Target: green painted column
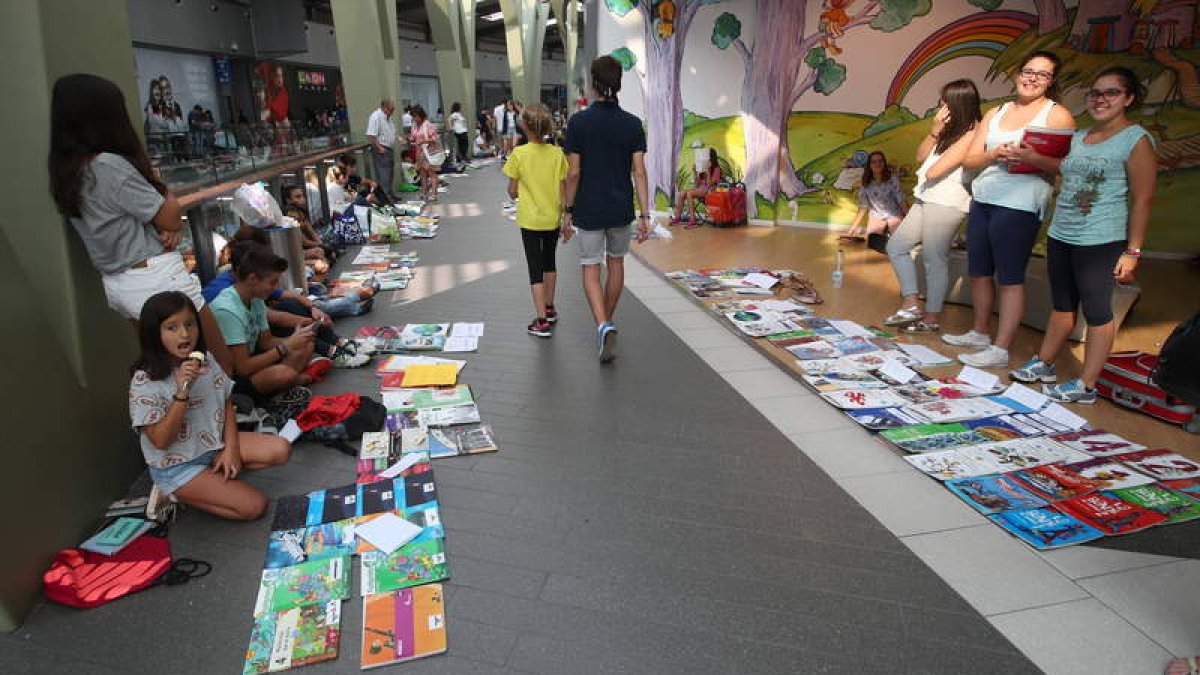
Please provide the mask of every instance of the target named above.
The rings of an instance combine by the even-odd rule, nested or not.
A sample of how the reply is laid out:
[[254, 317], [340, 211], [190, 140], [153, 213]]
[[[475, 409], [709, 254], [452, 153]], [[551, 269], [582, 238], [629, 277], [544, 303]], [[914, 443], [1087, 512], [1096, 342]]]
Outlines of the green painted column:
[[500, 5], [504, 17], [507, 52], [514, 99], [526, 104], [540, 102], [542, 50], [549, 11], [549, 5], [538, 0], [501, 0]]
[[141, 127], [130, 33], [125, 0], [20, 0], [6, 4], [0, 27], [0, 54], [7, 63], [21, 65], [0, 70], [0, 85], [8, 98], [0, 109], [0, 125], [12, 132], [5, 136], [5, 161], [0, 164], [0, 180], [8, 186], [0, 216], [0, 287], [5, 288], [0, 353], [5, 353], [6, 396], [0, 410], [0, 424], [5, 430], [5, 470], [0, 478], [0, 512], [6, 513], [5, 552], [0, 558], [0, 630], [14, 630], [39, 596], [41, 577], [55, 551], [77, 545], [97, 522], [108, 502], [124, 494], [143, 466], [128, 417], [128, 367], [136, 356], [136, 338], [127, 321], [107, 307], [98, 273], [92, 267], [78, 239], [57, 212], [50, 197], [46, 163], [49, 140], [50, 92], [56, 77], [81, 71], [113, 79], [123, 90], [136, 127]]
[[553, 14], [558, 20], [557, 26], [564, 46], [567, 75], [567, 97], [569, 110], [573, 106], [573, 102], [581, 96], [583, 91], [583, 78], [580, 55], [581, 48], [580, 33], [580, 3], [576, 0], [551, 0], [550, 4]]
[[443, 108], [448, 117], [451, 104], [456, 101], [462, 103], [464, 115], [470, 126], [476, 112], [475, 91], [476, 87], [475, 64], [475, 15], [474, 0], [424, 0], [430, 25], [435, 52]]
[[[395, 0], [332, 0], [332, 8], [352, 139], [356, 142], [364, 142], [368, 116], [377, 109], [381, 99], [400, 100], [400, 74], [399, 48], [396, 32], [397, 20]], [[395, 126], [400, 127], [398, 116], [394, 116]]]

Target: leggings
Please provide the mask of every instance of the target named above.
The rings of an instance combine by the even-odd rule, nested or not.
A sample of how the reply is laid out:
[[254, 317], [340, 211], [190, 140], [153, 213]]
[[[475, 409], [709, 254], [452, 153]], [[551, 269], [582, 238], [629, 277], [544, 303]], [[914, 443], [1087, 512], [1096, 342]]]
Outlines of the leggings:
[[902, 296], [918, 295], [917, 270], [911, 252], [918, 244], [922, 245], [922, 252], [927, 284], [926, 311], [936, 313], [941, 312], [949, 284], [948, 257], [954, 236], [963, 219], [963, 213], [953, 207], [918, 201], [913, 205], [888, 242], [887, 251], [901, 288]]
[[458, 155], [458, 159], [461, 161], [467, 161], [470, 157], [468, 150], [468, 133], [464, 132], [462, 133], [456, 133], [455, 135], [457, 143]]
[[1126, 245], [1126, 241], [1117, 241], [1096, 245], [1074, 245], [1049, 237], [1047, 245], [1047, 264], [1053, 310], [1060, 312], [1074, 312], [1081, 306], [1087, 326], [1100, 326], [1112, 322], [1112, 298], [1115, 282], [1113, 271]]
[[543, 283], [543, 277], [545, 272], [556, 272], [555, 252], [560, 231], [558, 227], [553, 230], [533, 230], [521, 228], [521, 232], [531, 285]]
[[1020, 285], [1024, 283], [1026, 267], [1034, 245], [1041, 221], [1037, 213], [974, 201], [970, 207], [967, 237], [969, 277], [990, 277], [994, 275], [1001, 286]]

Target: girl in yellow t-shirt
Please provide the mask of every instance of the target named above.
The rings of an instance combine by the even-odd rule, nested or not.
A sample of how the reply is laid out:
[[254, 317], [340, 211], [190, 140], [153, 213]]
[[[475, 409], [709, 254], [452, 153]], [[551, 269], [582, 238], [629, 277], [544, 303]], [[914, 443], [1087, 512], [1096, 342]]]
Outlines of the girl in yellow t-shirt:
[[514, 148], [503, 168], [504, 174], [509, 177], [508, 194], [514, 200], [518, 199], [517, 222], [520, 227], [529, 273], [531, 293], [536, 315], [526, 331], [531, 335], [547, 338], [552, 336], [552, 326], [557, 320], [554, 298], [556, 279], [555, 252], [561, 231], [564, 243], [571, 237], [559, 225], [562, 214], [562, 193], [567, 170], [566, 158], [561, 149], [549, 143], [553, 133], [553, 123], [549, 110], [543, 104], [534, 104], [525, 108], [521, 114], [521, 122], [530, 143]]

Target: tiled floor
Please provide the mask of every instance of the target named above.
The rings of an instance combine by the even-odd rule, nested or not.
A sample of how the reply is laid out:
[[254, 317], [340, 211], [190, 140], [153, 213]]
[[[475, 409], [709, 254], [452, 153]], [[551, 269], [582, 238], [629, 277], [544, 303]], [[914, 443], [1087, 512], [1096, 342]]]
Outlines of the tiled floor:
[[[493, 167], [457, 184], [444, 209], [466, 216], [446, 221], [437, 240], [406, 243], [422, 255], [418, 278], [408, 291], [377, 303], [374, 316], [342, 326], [348, 334], [360, 324], [476, 319], [488, 323], [480, 350], [462, 373], [502, 443], [498, 454], [435, 463], [452, 573], [447, 592], [450, 654], [397, 667], [411, 673], [953, 673], [1150, 673], [1174, 650], [1197, 651], [1195, 614], [1182, 591], [1167, 610], [1192, 621], [1173, 626], [1142, 586], [1167, 592], [1176, 573], [1185, 592], [1196, 589], [1196, 569], [1164, 558], [1074, 548], [1069, 555], [1039, 557], [983, 527], [979, 518], [778, 371], [683, 297], [662, 292], [663, 282], [635, 261], [629, 261], [630, 289], [619, 310], [620, 358], [608, 367], [599, 364], [571, 250], [562, 251], [561, 320], [552, 341], [523, 334], [531, 314], [516, 225], [498, 215], [502, 183]], [[42, 604], [19, 631], [0, 637], [0, 673], [231, 673], [239, 671], [270, 521], [239, 525], [187, 511], [172, 527], [174, 554], [207, 560], [215, 565], [211, 576], [182, 587], [156, 588], [88, 612]], [[334, 450], [302, 442], [288, 465], [249, 478], [273, 497], [343, 484], [353, 479], [352, 460]], [[342, 655], [334, 662], [305, 668], [310, 673], [357, 672], [362, 604], [354, 598], [344, 606]], [[337, 371], [317, 392], [377, 392], [377, 379], [367, 371]], [[993, 575], [1013, 569], [1019, 577], [981, 582], [975, 563]], [[1028, 595], [1009, 598], [1005, 590], [1023, 583], [1030, 576]], [[1061, 644], [1088, 651], [1077, 659], [1063, 657]]]

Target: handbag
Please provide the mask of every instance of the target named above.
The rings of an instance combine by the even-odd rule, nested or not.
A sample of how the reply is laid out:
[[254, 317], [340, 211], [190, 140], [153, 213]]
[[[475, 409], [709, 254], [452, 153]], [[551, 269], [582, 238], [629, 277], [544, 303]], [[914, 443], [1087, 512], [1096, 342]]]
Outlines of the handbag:
[[446, 161], [446, 151], [440, 148], [431, 152], [430, 148], [432, 144], [426, 144], [423, 148], [424, 157], [432, 166], [439, 167]]

